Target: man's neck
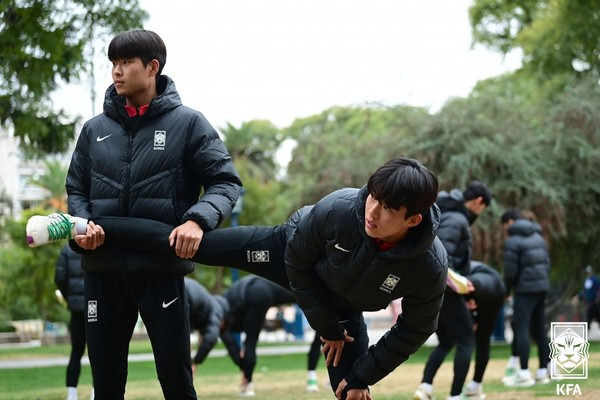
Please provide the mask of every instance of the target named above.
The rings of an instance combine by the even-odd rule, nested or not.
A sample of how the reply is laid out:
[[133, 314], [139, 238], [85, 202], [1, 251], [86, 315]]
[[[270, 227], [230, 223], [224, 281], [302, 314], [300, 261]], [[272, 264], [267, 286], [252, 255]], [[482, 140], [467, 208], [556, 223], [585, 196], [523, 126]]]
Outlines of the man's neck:
[[153, 98], [157, 96], [156, 88], [154, 86], [148, 90], [135, 96], [126, 97], [126, 104], [133, 107], [138, 108], [151, 102]]

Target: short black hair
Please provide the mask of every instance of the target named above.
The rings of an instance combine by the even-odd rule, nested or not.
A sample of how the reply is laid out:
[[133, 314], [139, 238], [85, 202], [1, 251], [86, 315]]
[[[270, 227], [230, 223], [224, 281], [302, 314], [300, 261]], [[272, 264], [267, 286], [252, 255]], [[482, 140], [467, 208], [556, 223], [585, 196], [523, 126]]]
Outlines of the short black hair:
[[515, 220], [522, 219], [523, 217], [521, 211], [517, 208], [510, 208], [505, 211], [501, 216], [500, 220], [502, 224], [506, 223], [510, 220]]
[[397, 157], [390, 160], [376, 170], [370, 177], [367, 184], [368, 193], [376, 200], [388, 207], [394, 209], [399, 209], [404, 205], [407, 210], [406, 217], [427, 213], [430, 208], [436, 200], [438, 189], [438, 180], [435, 174], [429, 170], [416, 160], [402, 157]]
[[472, 200], [482, 196], [483, 201], [486, 206], [489, 206], [492, 200], [492, 193], [490, 189], [482, 182], [478, 181], [471, 181], [463, 193], [463, 197], [465, 201]]
[[117, 34], [111, 41], [108, 48], [108, 57], [110, 61], [133, 58], [139, 57], [145, 67], [154, 59], [158, 60], [159, 66], [157, 77], [161, 75], [163, 68], [166, 63], [166, 47], [163, 41], [159, 35], [152, 31], [139, 29], [141, 30], [131, 30]]

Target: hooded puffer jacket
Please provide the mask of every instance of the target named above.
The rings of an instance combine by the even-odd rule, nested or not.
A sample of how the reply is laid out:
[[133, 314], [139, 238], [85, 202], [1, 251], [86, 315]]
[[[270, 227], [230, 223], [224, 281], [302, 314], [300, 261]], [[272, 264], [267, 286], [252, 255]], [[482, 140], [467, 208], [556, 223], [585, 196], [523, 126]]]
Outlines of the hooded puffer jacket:
[[472, 239], [468, 217], [468, 211], [464, 204], [464, 200], [461, 190], [454, 189], [449, 193], [441, 191], [436, 202], [442, 212], [439, 226], [437, 230], [437, 235], [442, 242], [448, 254], [449, 267], [460, 274], [464, 276], [468, 275], [470, 271], [470, 262], [472, 250]]
[[419, 348], [436, 329], [446, 284], [447, 266], [447, 256], [444, 247], [434, 233], [440, 218], [439, 209], [434, 205], [418, 226], [410, 229], [407, 238], [387, 251], [379, 251], [374, 240], [365, 233], [365, 205], [368, 192], [366, 186], [361, 189], [348, 188], [336, 191], [325, 197], [311, 208], [305, 207], [293, 215], [296, 220], [289, 222], [295, 227], [288, 241], [285, 254], [286, 269], [290, 282], [290, 287], [313, 329], [320, 335], [329, 340], [339, 340], [343, 338], [343, 327], [338, 321], [343, 319], [344, 314], [385, 309], [392, 300], [403, 298], [402, 303], [403, 312], [389, 332], [361, 358], [356, 363], [352, 374], [369, 386], [385, 377]]
[[504, 277], [507, 294], [513, 289], [515, 294], [541, 293], [547, 292], [550, 288], [550, 259], [546, 243], [541, 233], [541, 227], [537, 223], [524, 219], [517, 219], [507, 230], [508, 236], [504, 243]]
[[[126, 112], [124, 98], [118, 95], [112, 84], [106, 92], [103, 113], [90, 120], [84, 125], [73, 154], [66, 181], [70, 214], [86, 218], [97, 216], [125, 216], [152, 219], [176, 226], [188, 220], [194, 220], [206, 231], [214, 229], [229, 215], [240, 193], [241, 182], [232, 160], [218, 134], [201, 113], [183, 106], [172, 80], [166, 76], [160, 76], [158, 84], [158, 96], [152, 100], [146, 113], [131, 119]], [[194, 270], [191, 262], [170, 257], [136, 252], [105, 244], [94, 251], [84, 252], [83, 269], [89, 272], [136, 274], [156, 273], [173, 274], [184, 274]]]
[[81, 255], [75, 252], [68, 246], [64, 246], [57, 261], [55, 276], [55, 282], [66, 301], [68, 309], [73, 312], [84, 312], [84, 282], [85, 274], [81, 266]]
[[220, 334], [221, 324], [228, 310], [228, 303], [209, 293], [205, 287], [192, 278], [184, 277], [186, 295], [189, 306], [190, 326], [191, 330], [198, 330], [202, 336], [202, 340], [197, 352], [193, 359], [194, 364], [201, 364], [205, 360], [209, 353], [216, 344]]

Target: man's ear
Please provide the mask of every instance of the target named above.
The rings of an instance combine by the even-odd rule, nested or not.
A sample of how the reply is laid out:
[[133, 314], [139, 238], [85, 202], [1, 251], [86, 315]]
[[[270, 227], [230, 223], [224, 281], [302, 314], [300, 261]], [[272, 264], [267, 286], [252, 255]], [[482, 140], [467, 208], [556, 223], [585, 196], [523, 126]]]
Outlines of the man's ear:
[[148, 65], [150, 68], [150, 76], [156, 76], [158, 73], [160, 66], [160, 64], [158, 60], [156, 59], [152, 59], [148, 64]]
[[414, 227], [418, 225], [422, 222], [423, 218], [422, 214], [417, 214], [408, 218], [408, 223], [409, 227]]

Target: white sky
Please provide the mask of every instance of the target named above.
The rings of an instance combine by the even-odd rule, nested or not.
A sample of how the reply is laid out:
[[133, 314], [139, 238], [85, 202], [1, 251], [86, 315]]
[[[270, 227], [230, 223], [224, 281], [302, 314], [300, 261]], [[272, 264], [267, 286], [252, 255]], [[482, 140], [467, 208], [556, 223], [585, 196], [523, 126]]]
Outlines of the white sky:
[[[480, 47], [472, 50], [468, 9], [472, 0], [170, 0], [139, 0], [151, 16], [145, 27], [158, 33], [166, 43], [168, 54], [164, 73], [173, 78], [184, 104], [201, 111], [217, 129], [230, 122], [237, 126], [242, 122], [257, 119], [268, 119], [280, 127], [288, 126], [294, 119], [318, 113], [332, 106], [360, 105], [369, 102], [423, 106], [436, 110], [451, 97], [467, 95], [477, 81], [514, 69], [519, 66], [520, 58], [516, 54], [506, 58]], [[80, 113], [85, 120], [92, 116], [89, 89], [84, 84], [60, 91], [57, 103]], [[97, 67], [98, 94], [95, 113], [100, 113], [104, 91], [111, 82], [109, 61]]]

